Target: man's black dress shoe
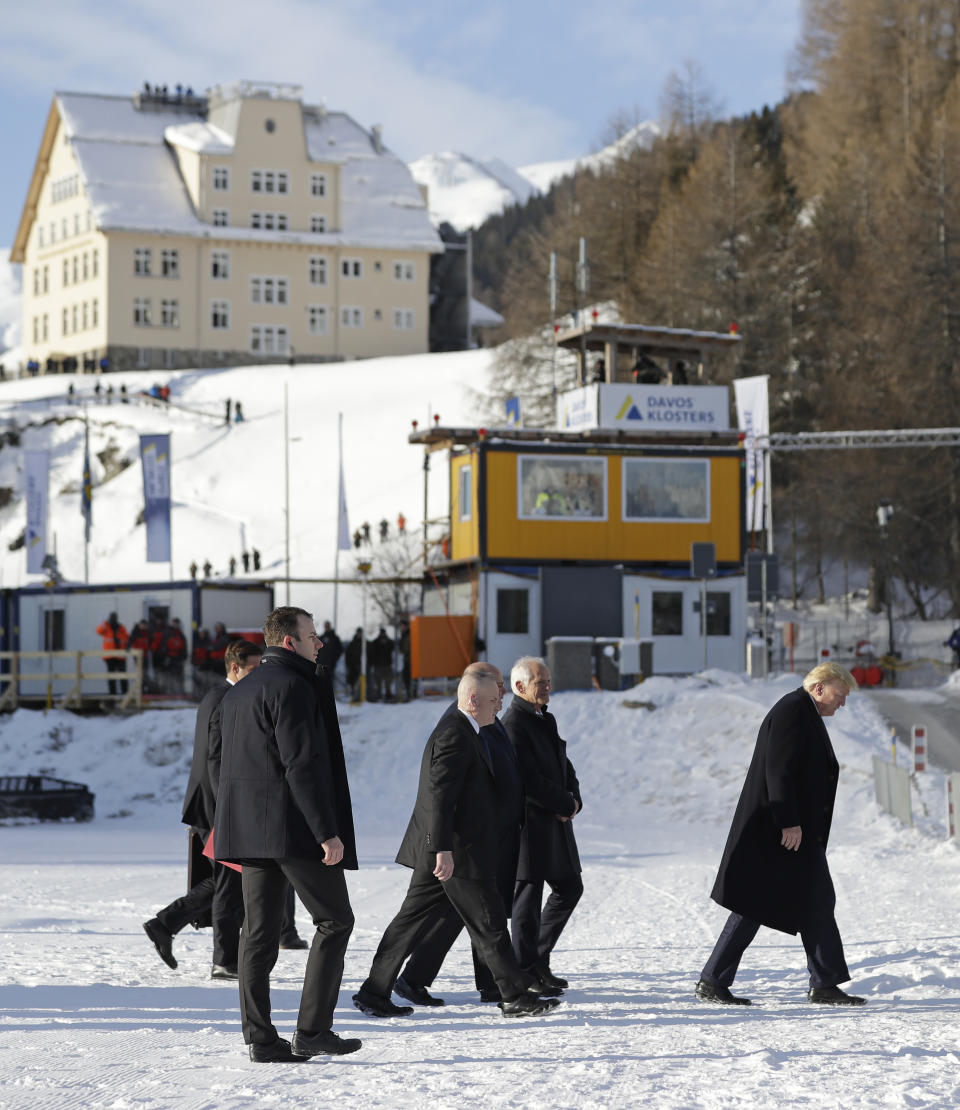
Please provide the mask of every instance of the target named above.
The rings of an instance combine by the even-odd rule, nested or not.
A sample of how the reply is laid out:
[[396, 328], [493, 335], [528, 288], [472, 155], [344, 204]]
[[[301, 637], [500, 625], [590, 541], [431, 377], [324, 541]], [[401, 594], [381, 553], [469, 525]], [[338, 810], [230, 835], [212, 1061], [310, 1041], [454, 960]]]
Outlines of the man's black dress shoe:
[[177, 961], [172, 952], [173, 935], [163, 926], [156, 917], [143, 923], [143, 928], [147, 935], [154, 945], [158, 954], [165, 964], [172, 969], [176, 969], [178, 965]]
[[238, 980], [238, 968], [234, 966], [228, 966], [213, 964], [211, 972], [211, 979], [228, 980]]
[[531, 973], [537, 976], [542, 985], [562, 989], [566, 988], [570, 985], [567, 980], [553, 974], [547, 965], [537, 965], [531, 969]]
[[697, 984], [695, 989], [696, 997], [702, 1000], [715, 1002], [728, 1005], [752, 1005], [751, 1000], [746, 998], [734, 996], [727, 987], [712, 984], [702, 979]]
[[358, 993], [352, 996], [354, 1004], [362, 1012], [371, 1016], [384, 1018], [411, 1015], [414, 1011], [413, 1006], [397, 1006], [390, 999], [372, 994], [361, 989]]
[[435, 1007], [444, 1005], [444, 1000], [431, 995], [425, 987], [411, 983], [402, 976], [397, 979], [394, 988], [394, 993], [418, 1006], [424, 1006]]
[[283, 950], [301, 950], [308, 949], [310, 946], [308, 941], [296, 934], [290, 937], [282, 938], [279, 947]]
[[291, 1049], [291, 1043], [279, 1037], [277, 1040], [268, 1044], [253, 1043], [249, 1044], [249, 1055], [252, 1062], [307, 1062], [309, 1056], [294, 1054]]
[[556, 998], [564, 994], [563, 988], [545, 984], [541, 979], [528, 988], [528, 993], [535, 994], [547, 998]]
[[495, 986], [481, 989], [479, 993], [481, 1003], [501, 1003], [502, 997], [499, 989]]
[[542, 998], [535, 994], [528, 991], [516, 998], [508, 1001], [501, 1001], [500, 1006], [504, 1017], [511, 1017], [532, 1016], [544, 1013], [559, 1005], [559, 1001], [555, 998]]
[[808, 992], [808, 1001], [812, 1003], [831, 1005], [860, 1006], [867, 1004], [865, 998], [848, 994], [835, 985], [830, 987], [810, 988]]
[[297, 1030], [293, 1035], [291, 1047], [293, 1053], [301, 1057], [309, 1057], [317, 1055], [345, 1055], [359, 1050], [363, 1042], [357, 1038], [342, 1038], [331, 1030], [314, 1034], [306, 1034]]

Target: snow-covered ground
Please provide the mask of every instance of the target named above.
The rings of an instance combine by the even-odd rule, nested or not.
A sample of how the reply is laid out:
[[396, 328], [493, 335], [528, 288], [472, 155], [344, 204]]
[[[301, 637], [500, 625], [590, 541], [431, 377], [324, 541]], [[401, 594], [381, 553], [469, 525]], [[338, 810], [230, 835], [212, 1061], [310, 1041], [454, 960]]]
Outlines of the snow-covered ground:
[[[957, 998], [960, 987], [960, 852], [945, 839], [944, 776], [932, 770], [914, 784], [915, 828], [905, 829], [879, 812], [873, 800], [871, 754], [888, 752], [888, 734], [868, 694], [856, 694], [829, 725], [842, 770], [830, 855], [853, 989], [870, 1000], [859, 1012], [811, 1007], [805, 1000], [804, 958], [798, 939], [764, 930], [747, 954], [737, 985], [757, 1003], [748, 1010], [699, 1003], [691, 989], [725, 915], [707, 896], [761, 716], [796, 681], [785, 676], [762, 684], [717, 671], [686, 679], [655, 678], [626, 693], [559, 693], [552, 702], [582, 784], [585, 806], [576, 821], [587, 891], [556, 951], [552, 966], [572, 981], [562, 1006], [548, 1017], [509, 1022], [476, 1000], [467, 946], [459, 941], [435, 986], [447, 1007], [383, 1023], [364, 1017], [350, 1005], [384, 927], [400, 903], [408, 873], [391, 862], [411, 808], [422, 744], [443, 702], [341, 709], [362, 867], [348, 878], [357, 919], [336, 1018], [339, 1032], [364, 1038], [363, 1050], [349, 1058], [289, 1068], [253, 1066], [242, 1050], [235, 985], [209, 980], [210, 932], [179, 934], [176, 973], [159, 962], [140, 923], [184, 889], [184, 831], [177, 818], [190, 755], [193, 715], [185, 710], [96, 719], [21, 711], [0, 721], [0, 770], [46, 771], [87, 782], [98, 795], [93, 823], [0, 827], [0, 1106], [7, 1110], [81, 1108], [398, 1107], [835, 1107], [946, 1107], [960, 1099]], [[305, 954], [283, 952], [274, 975], [274, 1014], [282, 1032], [293, 1029]]]

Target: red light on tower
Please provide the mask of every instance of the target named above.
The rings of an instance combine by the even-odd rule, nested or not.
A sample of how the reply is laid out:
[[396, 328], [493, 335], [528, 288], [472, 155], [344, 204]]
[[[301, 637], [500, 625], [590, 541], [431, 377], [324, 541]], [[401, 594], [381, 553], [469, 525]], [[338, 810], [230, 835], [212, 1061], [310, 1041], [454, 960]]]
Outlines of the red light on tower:
[[414, 431], [415, 433], [418, 427], [418, 422], [415, 418], [411, 423], [412, 423], [412, 427]]
[[481, 440], [486, 438], [487, 432], [486, 428], [482, 427], [478, 429], [478, 436]]
[[591, 314], [595, 324], [597, 322], [599, 315], [598, 310], [594, 309]]
[[433, 417], [435, 426], [439, 426], [440, 416], [439, 414], [435, 413]]
[[739, 325], [736, 321], [731, 321], [729, 325], [729, 334], [734, 335], [738, 335], [740, 330]]

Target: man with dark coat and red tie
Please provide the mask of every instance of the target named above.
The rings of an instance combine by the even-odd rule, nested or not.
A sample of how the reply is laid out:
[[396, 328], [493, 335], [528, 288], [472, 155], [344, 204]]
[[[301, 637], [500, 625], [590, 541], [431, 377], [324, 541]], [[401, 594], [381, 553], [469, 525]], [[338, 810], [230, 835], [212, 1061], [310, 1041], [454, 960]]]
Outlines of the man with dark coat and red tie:
[[823, 720], [844, 705], [848, 693], [858, 688], [855, 678], [838, 663], [820, 663], [803, 678], [802, 686], [781, 698], [763, 719], [711, 896], [720, 905], [732, 911], [696, 985], [696, 994], [699, 999], [730, 1005], [749, 1005], [751, 1000], [733, 995], [730, 989], [744, 953], [762, 925], [793, 935], [800, 933], [809, 972], [808, 1002], [819, 1004], [859, 1006], [866, 1000], [846, 993], [838, 985], [850, 980], [834, 912], [836, 898], [825, 853], [829, 836], [840, 768]]
[[417, 945], [447, 900], [457, 910], [479, 955], [492, 974], [502, 999], [500, 1004], [505, 1018], [541, 1014], [556, 1005], [556, 998], [541, 998], [535, 979], [519, 967], [513, 954], [503, 901], [497, 888], [500, 837], [494, 765], [482, 729], [493, 723], [500, 697], [493, 677], [473, 674], [461, 678], [457, 694], [458, 712], [442, 718], [429, 737], [422, 758], [416, 804], [396, 860], [413, 871], [405, 900], [383, 935], [365, 982], [353, 997], [356, 1007], [372, 1017], [393, 1017], [412, 1013], [412, 1007], [396, 1005], [389, 999], [402, 964]]

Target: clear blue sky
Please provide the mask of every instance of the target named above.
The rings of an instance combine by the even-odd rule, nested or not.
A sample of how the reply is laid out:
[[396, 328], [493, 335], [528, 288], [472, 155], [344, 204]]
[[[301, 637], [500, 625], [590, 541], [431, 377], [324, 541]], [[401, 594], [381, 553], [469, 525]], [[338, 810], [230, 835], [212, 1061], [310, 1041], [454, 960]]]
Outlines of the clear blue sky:
[[604, 144], [610, 119], [618, 112], [655, 119], [664, 80], [688, 59], [698, 64], [726, 114], [740, 114], [778, 101], [784, 94], [787, 59], [799, 35], [801, 0], [597, 0], [586, 4], [569, 0], [487, 0], [486, 4], [447, 0], [271, 0], [270, 5], [241, 0], [120, 0], [79, 4], [72, 0], [7, 0], [0, 35], [0, 130], [3, 154], [0, 182], [0, 247], [12, 242], [52, 94], [57, 89], [130, 94], [145, 81], [205, 87], [242, 78], [300, 83], [308, 100], [346, 111], [363, 124], [383, 123], [386, 144], [408, 161], [428, 152], [456, 149], [477, 157], [499, 157], [514, 165], [578, 156]]

